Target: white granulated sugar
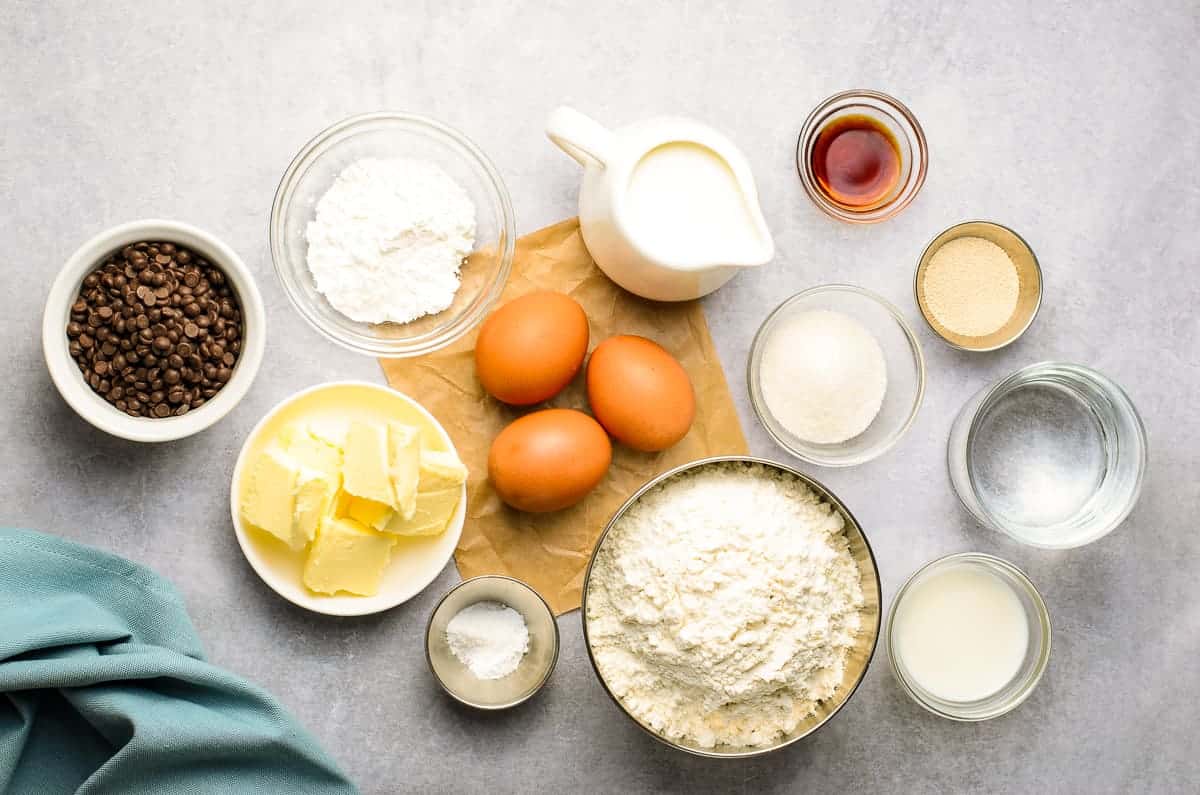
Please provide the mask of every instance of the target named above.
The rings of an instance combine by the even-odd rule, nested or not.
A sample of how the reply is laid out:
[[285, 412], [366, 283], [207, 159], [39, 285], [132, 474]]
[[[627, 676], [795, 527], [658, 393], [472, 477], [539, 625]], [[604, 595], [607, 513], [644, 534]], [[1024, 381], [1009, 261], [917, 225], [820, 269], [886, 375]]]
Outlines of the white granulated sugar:
[[843, 678], [847, 656], [859, 630], [864, 602], [858, 569], [847, 548], [842, 517], [798, 479], [758, 464], [718, 464], [682, 474], [646, 494], [611, 530], [596, 558], [587, 600], [588, 633], [599, 671], [618, 699], [640, 720], [668, 738], [706, 746], [765, 746], [791, 731], [837, 689]]
[[474, 246], [476, 230], [475, 206], [463, 188], [434, 163], [410, 159], [367, 159], [356, 161], [343, 170], [316, 204], [315, 215], [305, 231], [308, 244], [307, 263], [318, 289], [338, 312], [353, 320], [368, 323], [405, 323], [449, 308], [460, 285], [459, 268]]
[[499, 679], [514, 672], [530, 646], [527, 626], [521, 613], [506, 605], [491, 601], [473, 603], [460, 611], [447, 623], [446, 636], [450, 651], [480, 679]]
[[810, 310], [783, 318], [766, 339], [760, 365], [762, 395], [769, 411], [788, 431], [803, 440], [819, 444], [836, 444], [852, 438], [866, 430], [881, 409], [887, 386], [886, 360], [878, 340], [861, 322], [841, 312], [826, 310]]

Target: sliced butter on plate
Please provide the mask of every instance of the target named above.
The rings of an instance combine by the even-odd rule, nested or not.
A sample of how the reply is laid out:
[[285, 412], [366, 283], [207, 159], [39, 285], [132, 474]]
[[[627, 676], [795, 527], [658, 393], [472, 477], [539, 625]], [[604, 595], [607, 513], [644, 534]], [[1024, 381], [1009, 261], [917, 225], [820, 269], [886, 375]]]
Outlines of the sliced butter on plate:
[[281, 441], [287, 456], [299, 467], [294, 493], [295, 497], [291, 546], [295, 549], [302, 549], [314, 539], [320, 520], [329, 510], [339, 488], [341, 479], [342, 453], [340, 448], [327, 441], [316, 436], [306, 425], [287, 427], [281, 435]]
[[424, 492], [437, 491], [461, 486], [466, 481], [468, 473], [466, 466], [460, 461], [454, 453], [446, 451], [423, 450], [421, 454], [420, 469], [419, 491]]
[[374, 531], [354, 519], [346, 518], [327, 518], [322, 522], [303, 569], [303, 581], [306, 587], [317, 593], [332, 594], [342, 591], [366, 596], [378, 593], [383, 572], [388, 563], [394, 538]]
[[391, 506], [394, 499], [393, 487], [389, 478], [388, 446], [386, 428], [380, 424], [352, 421], [347, 431], [343, 459], [343, 489], [351, 495]]
[[358, 497], [349, 497], [344, 509], [343, 514], [375, 530], [382, 530], [397, 512], [389, 505]]
[[391, 482], [393, 493], [393, 506], [401, 518], [407, 520], [412, 518], [416, 510], [416, 499], [420, 474], [421, 456], [420, 433], [419, 428], [391, 421], [388, 425], [389, 463], [388, 474]]
[[340, 487], [336, 492], [328, 505], [323, 518], [341, 518], [349, 515], [349, 506], [354, 498], [342, 489]]
[[342, 449], [331, 442], [314, 434], [313, 430], [306, 426], [290, 426], [281, 435], [281, 443], [288, 456], [301, 465], [333, 477], [337, 476], [342, 466]]
[[467, 469], [452, 452], [422, 450], [420, 458], [419, 483], [414, 514], [407, 520], [397, 516], [383, 529], [389, 533], [406, 536], [418, 536], [437, 535], [444, 531], [462, 496], [462, 485], [467, 479]]
[[337, 490], [336, 473], [332, 479], [328, 474], [305, 467], [301, 467], [298, 473], [294, 493], [291, 546], [297, 550], [302, 549], [315, 538], [319, 523], [326, 514], [335, 497]]
[[293, 510], [295, 502], [295, 489], [300, 468], [278, 450], [270, 449], [262, 453], [253, 464], [248, 483], [242, 495], [240, 508], [245, 521], [291, 546], [293, 541]]
[[402, 536], [428, 536], [437, 535], [444, 531], [462, 496], [461, 486], [430, 492], [418, 492], [416, 499], [416, 509], [413, 517], [407, 521], [397, 517], [384, 528], [385, 532]]

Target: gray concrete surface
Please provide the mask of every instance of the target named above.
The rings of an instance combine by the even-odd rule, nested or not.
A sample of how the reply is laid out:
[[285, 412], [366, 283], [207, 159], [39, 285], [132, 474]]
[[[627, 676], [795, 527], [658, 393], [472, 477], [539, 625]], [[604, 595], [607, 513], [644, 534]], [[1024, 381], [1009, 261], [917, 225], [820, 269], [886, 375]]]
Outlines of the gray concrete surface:
[[[1199, 10], [1195, 3], [878, 2], [514, 3], [76, 3], [7, 1], [0, 16], [0, 236], [0, 523], [38, 528], [104, 547], [154, 567], [179, 585], [213, 660], [273, 690], [324, 743], [365, 792], [891, 791], [1194, 792], [1200, 787], [1196, 695], [1200, 682], [1200, 603], [1195, 574], [1200, 546], [1200, 423], [1192, 406], [1200, 386], [1200, 189]], [[577, 613], [562, 618], [563, 654], [549, 688], [533, 702], [505, 715], [477, 715], [440, 695], [425, 668], [420, 639], [431, 604], [458, 579], [452, 566], [418, 599], [374, 618], [334, 619], [307, 613], [275, 597], [244, 563], [230, 528], [227, 485], [236, 453], [253, 423], [279, 399], [321, 380], [382, 377], [375, 363], [326, 344], [288, 305], [270, 266], [266, 224], [277, 179], [304, 140], [340, 117], [383, 107], [428, 113], [465, 131], [495, 160], [511, 191], [521, 232], [573, 215], [579, 172], [541, 133], [545, 114], [562, 101], [615, 125], [666, 111], [694, 116], [726, 130], [752, 160], [779, 256], [766, 270], [742, 275], [707, 301], [706, 308], [754, 453], [783, 457], [756, 423], [745, 396], [744, 362], [756, 325], [780, 298], [833, 279], [862, 284], [892, 299], [918, 327], [930, 369], [926, 402], [909, 436], [887, 457], [848, 471], [809, 470], [830, 485], [862, 519], [879, 557], [887, 602], [908, 573], [932, 557], [972, 548], [1003, 555], [1026, 569], [1045, 594], [1056, 632], [1049, 672], [1032, 698], [1014, 714], [982, 725], [957, 725], [928, 715], [901, 694], [881, 653], [849, 707], [816, 737], [770, 758], [726, 763], [689, 758], [658, 745], [623, 718], [597, 685], [584, 653]], [[259, 278], [272, 328], [263, 370], [249, 397], [216, 428], [182, 443], [146, 448], [105, 437], [72, 415], [50, 384], [38, 346], [42, 302], [56, 269], [81, 241], [107, 226], [143, 216], [176, 217], [215, 231], [239, 251]], [[944, 472], [944, 443], [954, 413], [972, 391], [1023, 364], [1054, 358], [1089, 363], [1128, 387], [1149, 428], [1151, 467], [1140, 504], [1119, 531], [1090, 547], [1056, 554], [1022, 548], [980, 528], [958, 507]], [[809, 204], [793, 168], [794, 137], [811, 106], [830, 93], [856, 85], [883, 89], [908, 101], [928, 132], [932, 166], [923, 192], [899, 218], [867, 229], [834, 223]], [[1043, 260], [1047, 291], [1042, 315], [1020, 343], [992, 356], [955, 353], [922, 328], [910, 290], [914, 263], [927, 240], [948, 224], [977, 216], [1007, 223], [1025, 235]]]

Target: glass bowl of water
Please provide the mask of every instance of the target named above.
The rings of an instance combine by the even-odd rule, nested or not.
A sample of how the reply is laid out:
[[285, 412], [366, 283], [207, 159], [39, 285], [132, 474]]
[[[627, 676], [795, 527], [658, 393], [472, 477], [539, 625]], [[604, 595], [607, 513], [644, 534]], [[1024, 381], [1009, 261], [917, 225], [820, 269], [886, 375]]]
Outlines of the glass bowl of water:
[[1129, 514], [1138, 500], [1147, 463], [1146, 432], [1135, 406], [1121, 387], [1097, 371], [1073, 363], [1045, 362], [1027, 366], [977, 393], [964, 405], [952, 427], [948, 445], [948, 465], [952, 483], [961, 502], [981, 523], [1030, 546], [1057, 549], [1077, 547], [1099, 539], [1117, 527]]

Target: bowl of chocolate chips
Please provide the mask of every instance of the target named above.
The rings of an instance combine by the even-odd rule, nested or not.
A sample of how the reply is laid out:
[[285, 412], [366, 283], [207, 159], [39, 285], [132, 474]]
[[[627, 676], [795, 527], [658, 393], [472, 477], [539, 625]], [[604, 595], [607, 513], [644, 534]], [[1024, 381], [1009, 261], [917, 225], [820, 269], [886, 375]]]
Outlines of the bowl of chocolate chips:
[[260, 365], [264, 347], [265, 315], [260, 295], [250, 273], [236, 253], [217, 238], [190, 225], [164, 220], [143, 220], [116, 226], [87, 241], [70, 257], [51, 288], [43, 317], [43, 350], [52, 380], [68, 404], [90, 424], [115, 436], [139, 442], [160, 442], [184, 438], [207, 428], [229, 412], [248, 390]]

